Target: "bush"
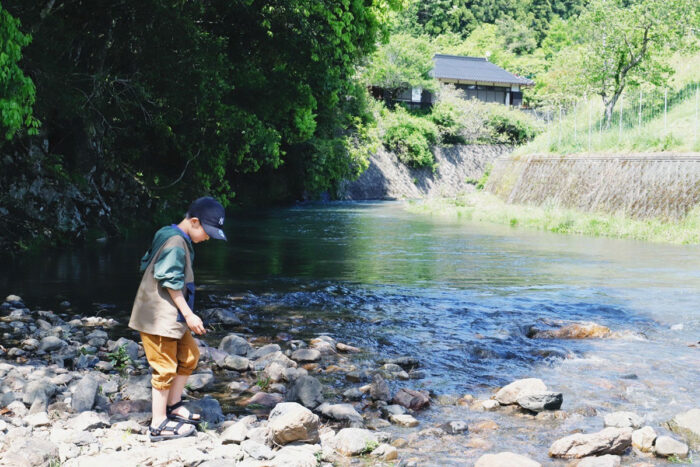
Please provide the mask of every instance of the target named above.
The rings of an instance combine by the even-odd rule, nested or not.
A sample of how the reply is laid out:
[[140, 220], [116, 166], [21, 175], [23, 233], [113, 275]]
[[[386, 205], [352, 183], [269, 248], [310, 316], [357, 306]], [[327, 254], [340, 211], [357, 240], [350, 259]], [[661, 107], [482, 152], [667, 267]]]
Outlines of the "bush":
[[457, 90], [451, 85], [445, 85], [440, 88], [437, 102], [433, 105], [431, 119], [438, 128], [441, 143], [446, 145], [455, 144], [463, 144], [489, 140], [490, 133], [485, 123], [487, 116], [487, 106], [476, 100], [465, 100], [462, 92]]
[[437, 142], [439, 134], [437, 126], [429, 120], [411, 115], [401, 107], [397, 107], [393, 112], [386, 112], [384, 116], [384, 123], [385, 129], [383, 137], [383, 142], [386, 148], [396, 153], [397, 157], [405, 164], [412, 167], [432, 167], [435, 163], [433, 154], [430, 147]]
[[491, 104], [489, 107], [489, 114], [485, 123], [491, 131], [495, 142], [505, 143], [518, 145], [532, 140], [540, 132], [540, 128], [534, 118], [516, 109], [511, 109], [498, 104]]

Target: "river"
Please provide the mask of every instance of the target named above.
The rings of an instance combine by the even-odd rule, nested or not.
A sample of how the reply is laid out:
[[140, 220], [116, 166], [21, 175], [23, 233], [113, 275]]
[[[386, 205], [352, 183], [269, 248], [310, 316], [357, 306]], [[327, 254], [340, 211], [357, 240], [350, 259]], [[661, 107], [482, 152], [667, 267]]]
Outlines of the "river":
[[[281, 332], [303, 339], [323, 333], [370, 351], [362, 357], [370, 367], [375, 359], [408, 355], [420, 359], [425, 379], [391, 382], [393, 390], [402, 387], [430, 390], [439, 396], [469, 394], [486, 399], [494, 389], [520, 377], [539, 377], [553, 390], [562, 392], [567, 419], [546, 422], [437, 404], [419, 416], [422, 429], [446, 420], [494, 420], [500, 427], [478, 447], [465, 436], [461, 440], [414, 439], [415, 456], [424, 456], [425, 465], [459, 465], [500, 444], [546, 463], [550, 442], [575, 430], [596, 431], [602, 428], [602, 413], [625, 409], [639, 413], [655, 428], [675, 414], [697, 406], [700, 399], [700, 349], [696, 348], [700, 334], [700, 249], [696, 246], [670, 246], [630, 241], [549, 234], [407, 213], [399, 202], [310, 205], [234, 215], [227, 220], [228, 243], [210, 241], [196, 246], [195, 273], [198, 284], [198, 307], [229, 302], [245, 315], [245, 324], [257, 335], [272, 337]], [[58, 308], [59, 301], [69, 300], [76, 315], [108, 314], [125, 324], [139, 279], [138, 260], [151, 239], [137, 238], [18, 258], [0, 271], [0, 290], [20, 295], [30, 307]], [[575, 340], [532, 339], [526, 336], [532, 326], [543, 329], [564, 323], [594, 321], [619, 334], [619, 338]], [[399, 435], [408, 436], [415, 430], [393, 428]], [[213, 346], [222, 333], [208, 335]]]

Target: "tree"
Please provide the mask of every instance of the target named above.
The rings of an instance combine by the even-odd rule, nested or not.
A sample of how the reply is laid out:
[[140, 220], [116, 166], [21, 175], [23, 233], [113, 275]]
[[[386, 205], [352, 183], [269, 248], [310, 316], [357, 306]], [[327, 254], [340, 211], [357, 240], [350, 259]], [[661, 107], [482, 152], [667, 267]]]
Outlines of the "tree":
[[579, 74], [584, 84], [601, 97], [605, 106], [605, 124], [610, 125], [615, 105], [626, 86], [643, 82], [661, 85], [673, 71], [667, 64], [671, 52], [689, 46], [690, 27], [696, 26], [700, 4], [693, 0], [640, 0], [632, 2], [625, 0], [592, 0], [577, 22], [578, 33], [582, 39]]

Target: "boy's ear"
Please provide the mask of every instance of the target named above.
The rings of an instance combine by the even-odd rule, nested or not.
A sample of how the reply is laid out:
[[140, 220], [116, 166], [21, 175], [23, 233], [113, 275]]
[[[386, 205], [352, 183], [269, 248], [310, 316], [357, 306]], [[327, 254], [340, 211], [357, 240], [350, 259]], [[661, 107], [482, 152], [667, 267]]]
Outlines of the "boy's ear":
[[191, 223], [193, 226], [197, 226], [200, 222], [198, 218], [197, 217], [194, 217], [190, 218]]

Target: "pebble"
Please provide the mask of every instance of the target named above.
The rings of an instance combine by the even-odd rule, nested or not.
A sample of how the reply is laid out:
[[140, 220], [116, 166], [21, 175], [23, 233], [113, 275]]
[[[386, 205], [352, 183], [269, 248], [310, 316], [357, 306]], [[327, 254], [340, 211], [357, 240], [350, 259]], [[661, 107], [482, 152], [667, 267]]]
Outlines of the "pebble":
[[407, 427], [414, 427], [419, 425], [419, 421], [412, 416], [408, 414], [403, 414], [401, 415], [391, 415], [389, 418], [391, 422], [397, 425]]

